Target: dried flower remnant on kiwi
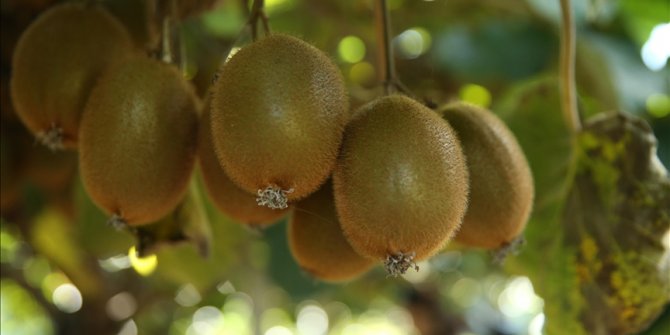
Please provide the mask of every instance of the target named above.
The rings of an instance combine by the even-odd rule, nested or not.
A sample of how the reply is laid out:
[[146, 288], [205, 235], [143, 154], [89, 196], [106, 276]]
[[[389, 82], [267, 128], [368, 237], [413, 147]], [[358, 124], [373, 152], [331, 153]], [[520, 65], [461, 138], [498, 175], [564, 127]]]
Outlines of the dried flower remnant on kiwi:
[[257, 191], [257, 196], [256, 201], [259, 206], [266, 206], [272, 209], [284, 209], [288, 208], [288, 201], [287, 194], [293, 193], [294, 189], [293, 188], [286, 190], [284, 190], [279, 187], [274, 185], [270, 185], [265, 189]]
[[514, 255], [518, 254], [523, 246], [526, 242], [526, 241], [523, 235], [519, 235], [511, 241], [501, 246], [497, 249], [490, 252], [492, 256], [492, 263], [502, 265], [509, 254]]
[[64, 150], [65, 148], [63, 142], [64, 136], [64, 132], [63, 128], [59, 127], [53, 122], [51, 126], [47, 131], [39, 131], [36, 135], [36, 140], [50, 149], [50, 150], [55, 151]]
[[119, 231], [126, 229], [128, 225], [124, 218], [120, 215], [115, 213], [108, 219], [107, 224], [115, 229]]
[[401, 275], [406, 273], [408, 269], [413, 268], [418, 272], [420, 267], [414, 262], [415, 254], [414, 252], [404, 253], [400, 252], [392, 255], [387, 255], [387, 256], [384, 262], [384, 266], [389, 276], [394, 277]]

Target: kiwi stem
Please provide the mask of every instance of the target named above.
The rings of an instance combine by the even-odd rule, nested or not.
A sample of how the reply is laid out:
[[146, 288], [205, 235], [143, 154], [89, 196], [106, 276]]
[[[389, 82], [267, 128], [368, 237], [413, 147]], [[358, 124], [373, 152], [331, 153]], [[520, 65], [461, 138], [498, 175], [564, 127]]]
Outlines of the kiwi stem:
[[[260, 17], [266, 35], [271, 34], [268, 19], [263, 10], [264, 2], [263, 0], [255, 0], [252, 5], [252, 9], [249, 9], [249, 2], [252, 0], [240, 0], [240, 5], [243, 9], [244, 13], [247, 17], [246, 23], [238, 34], [235, 40], [224, 54], [221, 59], [224, 64], [227, 61], [235, 45], [238, 45], [244, 39], [249, 28], [251, 27], [252, 41], [256, 41], [257, 37], [257, 22]], [[213, 75], [212, 84], [216, 82], [220, 76], [218, 72]]]
[[179, 35], [177, 29], [176, 21], [177, 6], [175, 0], [168, 0], [166, 1], [159, 1], [158, 16], [162, 18], [161, 27], [161, 33], [160, 58], [164, 63], [181, 65], [180, 63], [181, 53], [174, 52], [180, 48], [178, 39]]
[[251, 13], [249, 7], [249, 1], [251, 0], [238, 0], [240, 1], [240, 5], [242, 9], [243, 13], [247, 18], [249, 17]]
[[59, 127], [54, 124], [53, 123], [48, 130], [39, 132], [37, 135], [37, 140], [41, 143], [46, 146], [52, 151], [58, 151], [64, 149], [63, 138], [63, 129]]
[[577, 96], [575, 78], [575, 59], [576, 29], [572, 14], [571, 4], [571, 0], [560, 0], [561, 10], [561, 36], [560, 53], [561, 107], [568, 126], [574, 133], [580, 132], [582, 126], [577, 105]]
[[379, 53], [379, 63], [382, 68], [384, 89], [386, 94], [388, 94], [392, 92], [393, 81], [395, 77], [395, 68], [394, 64], [393, 51], [390, 45], [390, 14], [389, 16], [386, 0], [375, 0], [375, 17], [376, 29]]
[[419, 271], [419, 266], [414, 262], [415, 254], [414, 252], [404, 253], [400, 252], [393, 255], [387, 255], [386, 259], [384, 262], [384, 266], [389, 276], [394, 277], [401, 275], [406, 273], [409, 268], [413, 268], [417, 271]]
[[495, 264], [503, 264], [508, 255], [513, 254], [517, 254], [525, 243], [525, 239], [522, 234], [511, 241], [506, 243], [497, 249], [492, 251], [491, 252], [493, 258], [492, 262]]
[[398, 78], [396, 74], [395, 67], [393, 49], [391, 45], [390, 17], [386, 0], [375, 0], [375, 22], [379, 54], [378, 55], [379, 62], [383, 75], [383, 81], [384, 91], [387, 95], [397, 92], [401, 92], [409, 96], [413, 96], [409, 90]]
[[260, 20], [266, 35], [270, 34], [270, 30], [269, 26], [268, 19], [264, 11], [264, 0], [254, 0], [252, 6], [251, 12], [249, 14], [249, 18], [247, 24], [251, 26], [252, 34], [252, 40], [256, 42], [258, 35], [257, 27], [258, 23], [259, 18]]
[[287, 194], [294, 192], [293, 188], [286, 190], [284, 190], [279, 187], [275, 185], [271, 185], [262, 190], [260, 188], [257, 192], [257, 196], [256, 201], [259, 206], [264, 206], [268, 207], [272, 209], [284, 209], [288, 207], [287, 198]]
[[172, 63], [171, 41], [169, 30], [170, 32], [171, 22], [170, 24], [171, 19], [168, 17], [164, 17], [162, 23], [162, 44], [161, 57], [162, 61], [168, 64]]

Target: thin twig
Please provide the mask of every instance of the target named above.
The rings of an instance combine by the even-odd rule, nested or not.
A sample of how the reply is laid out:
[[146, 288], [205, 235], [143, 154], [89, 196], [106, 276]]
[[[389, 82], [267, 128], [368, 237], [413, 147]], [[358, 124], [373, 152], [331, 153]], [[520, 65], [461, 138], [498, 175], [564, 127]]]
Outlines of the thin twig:
[[388, 8], [385, 0], [375, 0], [375, 17], [379, 57], [379, 63], [383, 72], [383, 83], [386, 95], [392, 93], [393, 89], [393, 83], [395, 76], [395, 72], [394, 59], [392, 47], [390, 44], [390, 18], [388, 12]]
[[575, 78], [575, 50], [576, 30], [572, 14], [571, 4], [571, 0], [560, 0], [562, 15], [561, 40], [560, 51], [560, 66], [561, 108], [569, 128], [575, 133], [581, 130], [581, 122], [577, 106], [577, 96]]
[[393, 49], [391, 44], [390, 17], [386, 0], [375, 0], [375, 22], [378, 46], [378, 61], [380, 65], [383, 76], [382, 75], [385, 94], [391, 94], [397, 92], [401, 92], [409, 96], [415, 97], [398, 78], [395, 71], [395, 67]]
[[264, 12], [264, 0], [254, 0], [247, 24], [250, 25], [252, 32], [252, 40], [256, 41], [258, 37], [258, 20], [260, 19], [265, 33], [267, 36], [270, 32], [268, 19]]
[[181, 59], [182, 53], [177, 26], [177, 6], [175, 0], [171, 0], [167, 1], [159, 1], [158, 15], [161, 19], [161, 41], [159, 57], [164, 63], [171, 64], [178, 66], [182, 66]]
[[[254, 0], [250, 10], [249, 7], [249, 0], [240, 0], [240, 4], [242, 7], [244, 12], [247, 16], [247, 20], [241, 30], [237, 35], [234, 41], [222, 55], [222, 62], [225, 62], [229, 58], [231, 53], [238, 44], [243, 40], [244, 40], [248, 31], [247, 29], [251, 28], [252, 41], [257, 41], [257, 24], [259, 19], [261, 20], [265, 34], [270, 35], [269, 20], [263, 10], [264, 4], [264, 0]], [[211, 81], [213, 85], [218, 80], [220, 73], [217, 71], [214, 75]]]
[[170, 33], [172, 24], [170, 16], [165, 16], [162, 21], [162, 32], [161, 36], [162, 40], [161, 47], [161, 60], [170, 65], [173, 61], [172, 45], [171, 40], [172, 34]]
[[249, 18], [250, 14], [249, 3], [250, 0], [240, 0], [240, 5], [245, 16], [245, 17]]

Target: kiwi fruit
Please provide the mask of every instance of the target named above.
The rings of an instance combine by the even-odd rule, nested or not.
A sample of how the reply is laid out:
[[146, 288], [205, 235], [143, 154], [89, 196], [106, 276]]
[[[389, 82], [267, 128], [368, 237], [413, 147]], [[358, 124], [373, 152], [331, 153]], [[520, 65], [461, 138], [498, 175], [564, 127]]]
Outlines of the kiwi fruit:
[[212, 112], [212, 135], [218, 159], [229, 177], [244, 190], [258, 195], [258, 204], [272, 208], [286, 208], [288, 202], [300, 199], [315, 191], [328, 178], [335, 164], [345, 125], [348, 120], [348, 97], [340, 71], [327, 55], [309, 44], [297, 38], [281, 34], [271, 34], [241, 49], [223, 65], [213, 91]]
[[456, 241], [468, 246], [492, 249], [498, 249], [512, 243], [514, 239], [522, 233], [531, 211], [534, 197], [534, 189], [533, 180], [527, 160], [514, 135], [500, 118], [490, 111], [467, 103], [457, 102], [443, 107], [438, 111], [442, 116], [455, 130], [463, 148], [469, 172], [470, 194], [469, 205], [461, 228], [455, 237]]
[[336, 282], [349, 280], [363, 273], [372, 267], [374, 260], [365, 258], [354, 251], [344, 236], [338, 220], [333, 197], [333, 190], [331, 182], [327, 182], [317, 191], [308, 197], [295, 204], [295, 208], [289, 222], [288, 231], [288, 239], [291, 253], [302, 269], [317, 278], [325, 281]]
[[94, 202], [112, 215], [111, 223], [118, 226], [146, 224], [158, 220], [173, 210], [184, 195], [194, 165], [197, 147], [198, 103], [193, 87], [184, 79], [177, 68], [150, 58], [136, 57], [123, 62], [106, 72], [92, 92], [82, 119], [80, 151], [80, 170], [84, 187]]
[[20, 37], [14, 52], [10, 88], [15, 110], [22, 121], [38, 140], [52, 149], [75, 148], [78, 141], [79, 123], [88, 97], [98, 77], [110, 64], [125, 58], [134, 52], [133, 42], [126, 30], [113, 16], [97, 5], [77, 3], [69, 3], [54, 7], [46, 11], [32, 23]]
[[377, 99], [361, 107], [347, 127], [340, 155], [333, 174], [336, 207], [345, 236], [357, 252], [362, 255], [384, 261], [387, 271], [393, 276], [404, 273], [409, 267], [416, 267], [415, 261], [429, 258], [448, 241], [460, 226], [467, 207], [468, 187], [468, 174], [464, 156], [454, 130], [434, 112], [416, 101], [401, 95], [392, 95]]
[[219, 210], [235, 220], [255, 226], [262, 226], [273, 223], [288, 213], [288, 209], [273, 209], [266, 207], [261, 207], [257, 205], [256, 196], [241, 189], [235, 184], [230, 179], [223, 170], [216, 156], [213, 146], [211, 132], [211, 120], [209, 110], [209, 105], [210, 99], [206, 99], [204, 111], [201, 117], [198, 152], [200, 167], [205, 186], [209, 196], [213, 203]]

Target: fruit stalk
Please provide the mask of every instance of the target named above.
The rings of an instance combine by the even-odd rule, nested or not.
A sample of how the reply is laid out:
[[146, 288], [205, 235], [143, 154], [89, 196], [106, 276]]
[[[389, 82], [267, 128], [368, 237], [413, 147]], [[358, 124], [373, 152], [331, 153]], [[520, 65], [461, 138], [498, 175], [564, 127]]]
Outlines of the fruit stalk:
[[379, 54], [379, 63], [382, 68], [384, 89], [386, 94], [392, 93], [394, 78], [395, 80], [395, 68], [394, 64], [393, 51], [390, 45], [390, 20], [386, 0], [375, 0], [375, 20]]
[[170, 34], [172, 24], [171, 23], [171, 18], [167, 17], [163, 17], [162, 26], [162, 41], [161, 60], [169, 65], [173, 62], [173, 58], [171, 38], [171, 32]]
[[389, 16], [386, 0], [375, 0], [375, 22], [378, 46], [378, 58], [381, 69], [385, 94], [389, 95], [396, 92], [400, 92], [409, 96], [413, 96], [407, 87], [398, 79], [395, 71], [394, 56], [392, 47], [390, 44], [391, 35], [390, 28], [390, 14]]
[[575, 134], [581, 130], [581, 121], [578, 113], [576, 92], [575, 75], [575, 26], [572, 14], [570, 0], [560, 0], [562, 17], [561, 28], [560, 61], [560, 67], [561, 107], [568, 126]]
[[249, 20], [248, 23], [251, 27], [252, 33], [252, 40], [256, 41], [258, 36], [257, 27], [258, 20], [260, 19], [263, 26], [264, 32], [266, 35], [270, 33], [269, 25], [268, 23], [268, 19], [263, 10], [264, 6], [264, 0], [254, 0], [252, 6], [251, 12], [249, 16]]
[[176, 17], [176, 6], [175, 1], [172, 0], [161, 2], [159, 10], [159, 17], [162, 17], [161, 26], [161, 43], [160, 58], [164, 63], [171, 64], [180, 64], [180, 60], [175, 50], [178, 50], [179, 46], [177, 27], [175, 23]]

